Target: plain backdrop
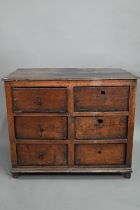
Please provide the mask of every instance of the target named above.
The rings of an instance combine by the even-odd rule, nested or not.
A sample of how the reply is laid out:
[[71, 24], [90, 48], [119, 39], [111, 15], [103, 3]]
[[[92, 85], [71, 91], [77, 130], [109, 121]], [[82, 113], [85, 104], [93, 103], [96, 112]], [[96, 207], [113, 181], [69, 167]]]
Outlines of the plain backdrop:
[[[0, 0], [0, 79], [17, 68], [42, 67], [117, 67], [124, 68], [140, 77], [140, 0], [39, 0]], [[52, 210], [56, 209], [61, 210], [79, 210], [85, 209], [89, 210], [94, 209], [99, 210], [104, 209], [125, 210], [123, 209], [131, 210], [140, 209], [140, 144], [140, 99], [139, 82], [138, 85], [136, 119], [134, 141], [133, 168], [134, 172], [131, 179], [127, 180], [119, 176], [82, 176], [66, 175], [52, 176], [48, 175], [34, 176], [22, 176], [18, 179], [12, 179], [9, 173], [10, 169], [10, 160], [8, 136], [4, 92], [3, 83], [0, 81], [0, 210], [14, 210], [18, 209], [22, 210], [26, 209], [43, 210]]]

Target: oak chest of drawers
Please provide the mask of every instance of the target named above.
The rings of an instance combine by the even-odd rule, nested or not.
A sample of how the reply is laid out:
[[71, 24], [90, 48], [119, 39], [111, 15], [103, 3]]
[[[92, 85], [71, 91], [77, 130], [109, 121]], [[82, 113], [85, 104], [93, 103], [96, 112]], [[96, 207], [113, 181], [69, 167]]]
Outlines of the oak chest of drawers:
[[68, 68], [50, 69], [19, 69], [4, 78], [5, 84], [7, 109], [12, 167], [11, 171], [14, 177], [21, 173], [123, 173], [128, 179], [131, 175], [131, 170], [133, 137], [135, 106], [136, 84], [137, 78], [132, 74], [120, 69], [96, 69], [90, 68], [86, 69]]

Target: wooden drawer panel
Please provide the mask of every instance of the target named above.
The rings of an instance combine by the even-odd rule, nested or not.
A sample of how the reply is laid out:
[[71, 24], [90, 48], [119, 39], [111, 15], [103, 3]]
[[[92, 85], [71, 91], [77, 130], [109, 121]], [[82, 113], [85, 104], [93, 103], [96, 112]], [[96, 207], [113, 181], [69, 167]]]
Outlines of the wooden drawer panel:
[[67, 149], [67, 145], [38, 145], [21, 144], [17, 145], [17, 150], [18, 164], [21, 165], [66, 165], [67, 163], [67, 156], [68, 158]]
[[125, 164], [125, 144], [97, 144], [83, 145], [77, 144], [79, 145], [75, 145], [75, 164], [78, 165], [112, 165]]
[[16, 138], [19, 139], [51, 139], [57, 140], [55, 139], [67, 139], [67, 117], [46, 116], [18, 116], [16, 117], [15, 118], [15, 130]]
[[19, 112], [19, 111], [24, 112], [67, 112], [67, 89], [65, 88], [13, 88], [13, 110]]
[[83, 112], [105, 111], [126, 111], [128, 110], [129, 102], [129, 87], [76, 87], [74, 88], [75, 104], [75, 111], [78, 112]]
[[75, 117], [75, 138], [78, 139], [122, 139], [127, 137], [127, 117], [125, 116], [110, 116], [98, 117], [94, 117], [90, 116], [92, 117]]

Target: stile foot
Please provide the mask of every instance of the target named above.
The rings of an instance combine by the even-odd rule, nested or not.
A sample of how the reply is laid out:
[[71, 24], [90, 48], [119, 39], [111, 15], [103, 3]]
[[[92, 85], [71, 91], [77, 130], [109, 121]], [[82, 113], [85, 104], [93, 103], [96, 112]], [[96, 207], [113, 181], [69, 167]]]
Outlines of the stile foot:
[[124, 173], [124, 177], [128, 179], [132, 178], [131, 177], [131, 172], [126, 172], [128, 173]]
[[19, 177], [19, 173], [12, 173], [12, 177], [14, 178], [18, 178]]

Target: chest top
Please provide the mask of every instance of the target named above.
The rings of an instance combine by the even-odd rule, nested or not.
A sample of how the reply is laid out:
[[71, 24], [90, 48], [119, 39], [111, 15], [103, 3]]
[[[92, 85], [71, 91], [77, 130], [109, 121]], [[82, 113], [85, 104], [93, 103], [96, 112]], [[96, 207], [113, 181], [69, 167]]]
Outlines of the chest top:
[[7, 76], [8, 77], [6, 77], [2, 79], [6, 81], [19, 80], [38, 80], [36, 81], [45, 80], [107, 80], [114, 79], [112, 80], [119, 79], [137, 79], [137, 77], [130, 73], [122, 69], [110, 68], [33, 68], [29, 69], [18, 69]]

